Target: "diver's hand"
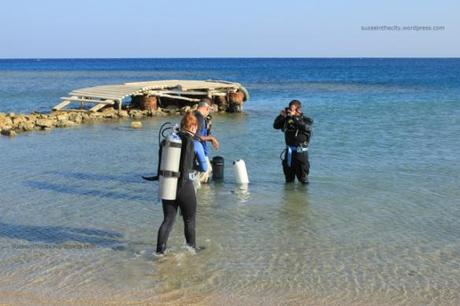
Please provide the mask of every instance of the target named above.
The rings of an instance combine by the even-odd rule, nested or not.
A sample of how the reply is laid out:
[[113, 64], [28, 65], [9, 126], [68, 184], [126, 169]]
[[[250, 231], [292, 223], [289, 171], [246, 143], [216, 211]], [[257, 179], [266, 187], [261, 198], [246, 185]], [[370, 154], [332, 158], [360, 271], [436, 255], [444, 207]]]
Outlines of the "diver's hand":
[[218, 150], [220, 146], [219, 142], [218, 141], [215, 137], [212, 137], [211, 139], [211, 143], [214, 149]]
[[280, 113], [281, 116], [286, 117], [287, 115], [286, 111], [283, 109]]

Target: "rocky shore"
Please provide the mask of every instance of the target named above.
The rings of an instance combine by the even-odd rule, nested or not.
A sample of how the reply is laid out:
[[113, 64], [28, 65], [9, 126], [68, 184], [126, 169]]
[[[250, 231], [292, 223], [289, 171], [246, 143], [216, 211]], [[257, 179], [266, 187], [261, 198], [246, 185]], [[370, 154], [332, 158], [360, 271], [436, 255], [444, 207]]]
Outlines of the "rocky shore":
[[[32, 113], [28, 114], [0, 113], [0, 134], [6, 136], [13, 137], [20, 133], [34, 131], [50, 130], [56, 128], [68, 128], [77, 126], [86, 123], [106, 120], [129, 119], [137, 120], [149, 117], [158, 117], [172, 115], [179, 115], [183, 114], [187, 111], [195, 109], [196, 105], [194, 107], [186, 106], [179, 108], [171, 106], [164, 108], [158, 108], [154, 110], [127, 109], [119, 110], [109, 107], [103, 109], [97, 112], [79, 111], [57, 111], [49, 113]], [[213, 105], [212, 110], [214, 112], [218, 111], [217, 105]]]

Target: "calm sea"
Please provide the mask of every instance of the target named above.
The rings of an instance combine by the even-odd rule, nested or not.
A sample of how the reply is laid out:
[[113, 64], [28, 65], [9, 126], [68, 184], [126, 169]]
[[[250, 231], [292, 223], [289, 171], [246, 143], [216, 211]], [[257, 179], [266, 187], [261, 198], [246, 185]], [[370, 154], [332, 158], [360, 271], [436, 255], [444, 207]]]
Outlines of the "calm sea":
[[[85, 125], [74, 128], [22, 134], [14, 138], [0, 137], [0, 302], [98, 304], [114, 300], [120, 303], [221, 304], [358, 304], [459, 305], [460, 295], [460, 59], [85, 59], [0, 60], [0, 112], [47, 111], [71, 90], [89, 86], [164, 79], [219, 79], [243, 83], [252, 95], [242, 114], [215, 115], [214, 132], [221, 144], [221, 149], [211, 154], [225, 157], [225, 181], [204, 186], [198, 193], [197, 241], [206, 248], [195, 256], [184, 248], [183, 223], [179, 216], [169, 241], [169, 253], [163, 259], [152, 256], [163, 211], [157, 197], [157, 184], [140, 180], [140, 176], [153, 173], [156, 168], [157, 134], [160, 125], [167, 120], [178, 121], [179, 117], [147, 119], [140, 130], [129, 129], [129, 120]], [[302, 100], [305, 113], [316, 121], [310, 148], [311, 171], [309, 187], [284, 184], [279, 156], [283, 148], [283, 134], [271, 128], [275, 116], [293, 98]], [[237, 159], [245, 159], [251, 182], [247, 189], [235, 185], [231, 162]]]

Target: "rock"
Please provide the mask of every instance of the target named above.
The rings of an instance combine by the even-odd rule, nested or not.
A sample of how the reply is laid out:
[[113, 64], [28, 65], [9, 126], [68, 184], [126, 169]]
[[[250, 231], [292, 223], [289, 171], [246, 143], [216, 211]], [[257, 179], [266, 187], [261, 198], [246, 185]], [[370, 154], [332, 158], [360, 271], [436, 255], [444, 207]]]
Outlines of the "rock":
[[8, 117], [13, 118], [17, 115], [16, 114], [12, 112], [10, 112], [9, 114], [8, 112]]
[[56, 115], [56, 120], [61, 121], [63, 121], [68, 120], [69, 116], [67, 113], [61, 113]]
[[106, 109], [105, 107], [101, 113], [103, 114], [103, 118], [113, 119], [118, 117], [117, 111], [112, 107], [107, 107]]
[[121, 110], [118, 112], [118, 116], [121, 118], [128, 118], [129, 116], [128, 112], [125, 110]]
[[219, 110], [219, 106], [216, 104], [214, 104], [209, 107], [209, 111], [212, 113], [213, 112], [218, 112]]
[[162, 110], [165, 111], [165, 112], [174, 114], [178, 111], [178, 107], [175, 105], [168, 105], [167, 107]]
[[82, 121], [82, 114], [78, 113], [71, 113], [70, 115], [69, 113], [68, 120], [71, 121], [72, 121], [78, 124], [80, 124]]
[[132, 122], [131, 123], [131, 128], [138, 129], [142, 127], [142, 122], [138, 121], [134, 121]]
[[36, 121], [37, 118], [36, 115], [30, 114], [28, 115], [26, 115], [25, 118], [29, 121]]
[[118, 118], [118, 115], [115, 113], [104, 113], [103, 116], [103, 118], [110, 119]]
[[228, 107], [227, 111], [231, 113], [240, 112], [244, 111], [243, 110], [243, 104], [235, 103], [230, 103]]
[[112, 119], [118, 118], [118, 111], [114, 109], [114, 108], [110, 106], [110, 107], [103, 109], [102, 114], [103, 112], [103, 118]]
[[7, 128], [2, 128], [1, 133], [2, 135], [11, 137], [15, 137], [17, 135], [15, 131], [11, 128], [5, 127]]
[[73, 121], [67, 120], [59, 120], [56, 125], [56, 127], [62, 128], [73, 127], [78, 126], [78, 124]]
[[34, 129], [35, 125], [36, 124], [32, 121], [26, 121], [19, 123], [18, 128], [19, 130], [26, 131], [32, 131]]
[[90, 116], [90, 114], [88, 113], [82, 113], [82, 122], [85, 122], [91, 119]]
[[159, 109], [155, 112], [155, 116], [164, 117], [168, 115], [168, 113], [163, 112], [163, 111]]
[[55, 125], [55, 121], [48, 119], [37, 119], [35, 123], [36, 125], [37, 126], [43, 129], [47, 128], [51, 128]]
[[103, 118], [104, 114], [103, 116], [103, 113], [97, 112], [93, 112], [89, 113], [89, 118], [92, 119], [99, 119]]
[[181, 108], [181, 113], [185, 113], [189, 111], [191, 111], [191, 107], [189, 106], [185, 106]]
[[158, 108], [155, 114], [158, 116], [166, 116], [169, 114], [165, 112], [164, 113], [163, 109]]
[[144, 116], [142, 112], [143, 111], [137, 110], [131, 110], [129, 111], [129, 115], [131, 118], [138, 119], [143, 118]]
[[143, 116], [146, 117], [152, 117], [154, 113], [154, 111], [150, 110], [146, 110], [142, 111]]
[[12, 126], [13, 124], [13, 120], [9, 117], [0, 117], [0, 127], [5, 126]]
[[27, 120], [24, 115], [20, 115], [16, 116], [12, 121], [13, 121], [13, 128], [18, 128], [20, 124], [26, 121]]

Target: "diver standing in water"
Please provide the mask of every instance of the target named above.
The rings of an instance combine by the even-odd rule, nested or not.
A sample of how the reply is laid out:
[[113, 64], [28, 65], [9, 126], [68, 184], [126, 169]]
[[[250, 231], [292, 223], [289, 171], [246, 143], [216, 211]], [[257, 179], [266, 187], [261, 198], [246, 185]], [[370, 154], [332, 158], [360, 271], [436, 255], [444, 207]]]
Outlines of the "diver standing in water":
[[197, 203], [192, 174], [194, 170], [205, 172], [208, 167], [202, 146], [198, 140], [193, 140], [198, 127], [198, 123], [195, 115], [191, 112], [187, 112], [181, 120], [180, 130], [177, 135], [181, 138], [181, 146], [179, 172], [176, 195], [175, 200], [162, 200], [164, 219], [159, 229], [158, 234], [156, 253], [161, 255], [165, 252], [167, 240], [176, 218], [178, 208], [180, 208], [183, 218], [186, 243], [189, 247], [196, 248], [195, 231], [195, 222]]
[[211, 99], [207, 98], [203, 98], [199, 103], [197, 109], [194, 113], [198, 121], [198, 127], [196, 135], [199, 139], [203, 147], [207, 162], [208, 166], [208, 171], [200, 173], [199, 178], [200, 183], [208, 183], [210, 178], [212, 174], [212, 166], [209, 159], [209, 149], [207, 146], [207, 142], [211, 142], [212, 146], [217, 150], [220, 146], [218, 141], [216, 137], [211, 134], [211, 125], [212, 127], [210, 111]]
[[285, 108], [276, 118], [273, 125], [275, 129], [281, 129], [285, 134], [286, 149], [284, 158], [282, 162], [286, 183], [294, 182], [295, 177], [303, 184], [308, 184], [309, 182], [308, 177], [310, 166], [308, 158], [308, 147], [311, 136], [313, 120], [310, 118], [304, 116], [301, 110], [301, 102], [297, 100], [293, 100], [289, 103], [289, 107]]

